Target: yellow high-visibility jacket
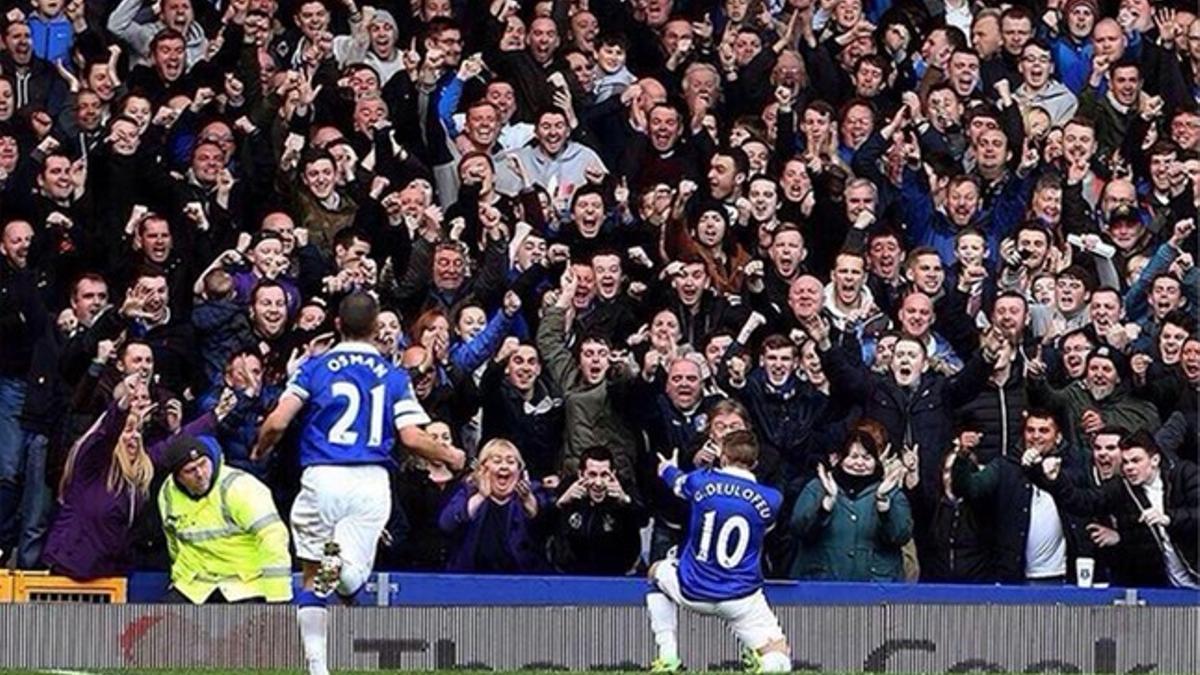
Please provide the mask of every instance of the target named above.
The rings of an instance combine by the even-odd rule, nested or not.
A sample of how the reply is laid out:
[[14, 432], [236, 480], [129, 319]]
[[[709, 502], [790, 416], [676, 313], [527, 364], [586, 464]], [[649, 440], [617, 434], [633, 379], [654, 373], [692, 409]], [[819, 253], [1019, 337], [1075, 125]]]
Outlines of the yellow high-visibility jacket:
[[289, 535], [276, 510], [269, 489], [253, 476], [236, 468], [225, 466], [222, 462], [214, 466], [213, 488], [201, 499], [190, 497], [170, 476], [163, 484], [158, 499], [171, 561], [171, 583], [178, 591], [194, 603], [201, 604], [218, 588], [230, 602], [260, 597], [269, 602], [286, 602], [292, 598], [291, 560], [288, 548]]

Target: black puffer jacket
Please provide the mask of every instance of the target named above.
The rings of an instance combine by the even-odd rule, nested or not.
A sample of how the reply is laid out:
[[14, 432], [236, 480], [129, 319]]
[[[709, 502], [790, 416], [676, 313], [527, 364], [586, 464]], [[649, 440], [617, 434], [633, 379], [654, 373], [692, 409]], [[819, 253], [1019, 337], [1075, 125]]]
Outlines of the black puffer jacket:
[[975, 452], [980, 463], [986, 463], [998, 456], [1018, 456], [1022, 435], [1023, 415], [1027, 407], [1022, 365], [1015, 361], [1005, 383], [1001, 386], [988, 379], [979, 394], [971, 400], [960, 403], [955, 410], [955, 420], [960, 427], [969, 426], [983, 433]]

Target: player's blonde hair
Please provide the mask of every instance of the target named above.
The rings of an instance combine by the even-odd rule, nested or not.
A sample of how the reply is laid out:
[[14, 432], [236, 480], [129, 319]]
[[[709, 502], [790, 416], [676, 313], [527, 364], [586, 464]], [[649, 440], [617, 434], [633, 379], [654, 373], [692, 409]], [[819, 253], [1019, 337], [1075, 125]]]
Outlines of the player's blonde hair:
[[721, 459], [723, 465], [735, 464], [748, 469], [753, 469], [757, 464], [759, 453], [758, 441], [754, 433], [748, 430], [729, 431], [721, 440]]

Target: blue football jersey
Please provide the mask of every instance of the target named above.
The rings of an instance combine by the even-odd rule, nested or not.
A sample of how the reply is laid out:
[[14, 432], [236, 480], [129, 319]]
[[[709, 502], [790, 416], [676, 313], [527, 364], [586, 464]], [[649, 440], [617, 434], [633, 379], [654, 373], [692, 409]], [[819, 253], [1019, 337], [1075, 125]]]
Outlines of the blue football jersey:
[[679, 496], [690, 504], [688, 539], [679, 558], [679, 580], [682, 594], [690, 600], [713, 602], [743, 598], [761, 588], [763, 584], [761, 565], [764, 537], [777, 519], [784, 498], [779, 491], [756, 482], [752, 473], [734, 468], [699, 470], [686, 474], [672, 466], [664, 471], [663, 478]]
[[430, 420], [416, 398], [406, 371], [395, 366], [369, 344], [343, 341], [324, 354], [303, 363], [289, 383], [286, 391], [304, 400], [301, 416], [300, 461], [302, 466], [336, 465], [391, 464], [397, 427], [427, 424]]

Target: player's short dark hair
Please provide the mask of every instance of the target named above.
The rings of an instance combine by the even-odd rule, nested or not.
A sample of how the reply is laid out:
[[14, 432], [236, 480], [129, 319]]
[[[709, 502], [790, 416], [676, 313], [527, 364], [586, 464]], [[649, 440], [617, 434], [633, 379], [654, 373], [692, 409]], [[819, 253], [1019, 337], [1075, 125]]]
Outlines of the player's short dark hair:
[[339, 304], [338, 311], [339, 329], [345, 339], [365, 340], [374, 336], [379, 309], [378, 303], [374, 297], [366, 293], [356, 292], [346, 296]]
[[721, 454], [723, 462], [740, 465], [746, 467], [753, 467], [757, 464], [759, 453], [759, 445], [755, 434], [749, 430], [739, 430], [730, 432], [721, 439]]

